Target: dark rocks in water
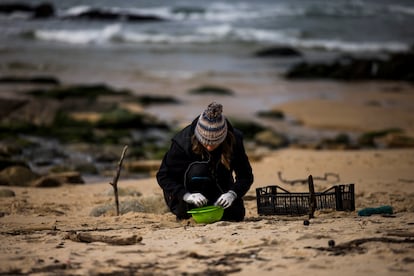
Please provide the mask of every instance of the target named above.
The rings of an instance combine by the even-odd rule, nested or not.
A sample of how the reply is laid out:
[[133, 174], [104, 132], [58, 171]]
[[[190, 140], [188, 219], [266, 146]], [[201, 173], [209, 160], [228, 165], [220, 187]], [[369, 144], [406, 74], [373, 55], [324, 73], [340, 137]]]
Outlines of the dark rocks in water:
[[86, 99], [95, 100], [99, 96], [124, 96], [132, 94], [127, 90], [117, 90], [103, 84], [95, 84], [91, 85], [78, 85], [63, 87], [58, 87], [54, 89], [36, 89], [28, 91], [27, 94], [37, 97], [42, 98], [49, 98], [53, 99], [62, 100], [70, 98], [82, 98]]
[[[107, 9], [92, 8], [79, 13], [79, 14], [63, 16], [62, 19], [77, 19], [100, 20], [122, 20], [132, 22], [156, 22], [165, 21], [166, 19], [159, 16], [148, 14], [141, 14], [133, 13], [122, 11], [114, 11]], [[19, 12], [22, 12], [30, 14], [32, 18], [49, 18], [55, 16], [55, 9], [53, 5], [49, 3], [43, 3], [36, 5], [32, 5], [24, 3], [0, 3], [0, 13], [5, 14], [11, 14]]]
[[182, 14], [188, 16], [192, 15], [193, 14], [203, 14], [207, 11], [203, 8], [194, 6], [182, 6], [180, 7], [176, 7], [172, 9], [172, 13], [177, 14]]
[[[0, 135], [0, 170], [3, 168], [1, 164], [5, 164], [4, 159], [7, 163], [13, 162], [15, 165], [17, 161], [21, 164], [25, 163], [24, 161], [20, 161], [10, 160], [15, 156], [19, 156], [28, 148], [37, 146], [37, 143], [28, 140], [22, 137], [16, 137], [15, 135], [5, 134]], [[0, 133], [6, 129], [0, 126]], [[23, 165], [26, 166], [28, 165]]]
[[269, 47], [271, 48], [267, 48], [256, 51], [254, 54], [257, 57], [298, 57], [303, 56], [301, 52], [293, 48], [289, 47]]
[[257, 115], [260, 117], [268, 118], [279, 119], [284, 119], [285, 117], [284, 113], [282, 111], [276, 110], [273, 110], [269, 111], [261, 111], [257, 112]]
[[9, 14], [11, 14], [17, 12], [32, 12], [33, 8], [32, 6], [24, 3], [0, 3], [0, 13]]
[[36, 18], [46, 18], [54, 16], [55, 12], [54, 8], [51, 4], [47, 3], [43, 3], [36, 6], [34, 8], [33, 13], [33, 17]]
[[117, 20], [123, 20], [133, 22], [156, 22], [165, 21], [165, 19], [161, 17], [153, 15], [145, 14], [140, 14], [120, 12], [108, 10], [92, 8], [75, 15], [66, 16], [65, 18], [70, 19], [76, 19], [76, 18], [92, 20], [106, 20], [110, 21]]
[[350, 137], [345, 133], [339, 133], [339, 134], [332, 138], [323, 138], [319, 141], [315, 147], [317, 149], [342, 150], [351, 149], [356, 149], [360, 146], [353, 144]]
[[54, 147], [43, 145], [42, 144], [44, 143], [40, 142], [39, 141], [38, 146], [27, 148], [26, 151], [25, 156], [30, 160], [37, 166], [48, 166], [53, 164], [54, 160], [59, 159], [63, 160], [67, 158], [67, 154], [61, 149], [58, 147]]
[[[123, 104], [136, 104], [146, 105], [157, 103], [177, 102], [172, 97], [136, 96], [128, 90], [115, 89], [103, 84], [89, 85], [61, 86], [45, 89], [45, 88], [26, 91], [26, 94], [32, 96], [25, 105], [16, 110], [17, 106], [10, 113], [1, 117], [0, 130], [7, 130], [8, 135], [29, 134], [44, 137], [52, 137], [64, 142], [119, 143], [124, 136], [129, 140], [133, 139], [131, 131], [136, 130], [144, 130], [157, 129], [165, 131], [170, 130], [168, 125], [147, 113], [132, 111], [128, 107], [122, 108]], [[0, 99], [0, 105], [7, 105], [8, 101]]]
[[156, 22], [165, 21], [165, 19], [161, 17], [153, 15], [137, 14], [128, 14], [124, 16], [127, 21], [147, 22]]
[[406, 136], [401, 129], [396, 128], [394, 129], [388, 129], [368, 132], [364, 133], [358, 137], [358, 141], [361, 146], [375, 148], [414, 148], [414, 137]]
[[[16, 139], [22, 134], [26, 134], [34, 136], [55, 139], [63, 143], [68, 143], [81, 142], [101, 144], [127, 144], [134, 141], [144, 143], [145, 137], [139, 137], [133, 134], [138, 131], [142, 135], [155, 129], [162, 133], [161, 136], [170, 131], [168, 124], [164, 123], [154, 116], [146, 113], [136, 113], [120, 108], [116, 108], [106, 112], [96, 113], [96, 121], [88, 121], [88, 119], [80, 119], [73, 117], [70, 112], [65, 112], [59, 111], [60, 106], [54, 104], [48, 100], [34, 100], [18, 113], [9, 115], [6, 122], [4, 119], [0, 124], [0, 131], [4, 131], [2, 139]], [[55, 155], [54, 158], [48, 158], [47, 154], [33, 156], [38, 164], [42, 163], [47, 164], [48, 161], [60, 156]], [[0, 152], [10, 156], [10, 149], [0, 147]], [[41, 102], [50, 102], [47, 109], [42, 108]], [[29, 153], [33, 152], [33, 146], [29, 151], [25, 151]], [[95, 104], [91, 104], [92, 111]]]
[[361, 146], [368, 147], [376, 147], [375, 139], [381, 138], [394, 133], [400, 134], [404, 131], [403, 130], [398, 128], [390, 128], [392, 129], [387, 129], [375, 131], [370, 131], [362, 134], [357, 138], [358, 142]]
[[285, 77], [291, 79], [311, 79], [322, 78], [342, 80], [388, 80], [407, 81], [414, 82], [414, 73], [413, 69], [414, 61], [414, 50], [407, 52], [391, 54], [387, 59], [371, 58], [358, 58], [349, 56], [345, 56], [335, 59], [331, 64], [321, 63], [314, 63], [302, 62], [295, 65], [285, 74]]
[[48, 99], [40, 99], [35, 101], [30, 100], [17, 109], [13, 110], [9, 115], [2, 117], [2, 123], [5, 125], [0, 125], [0, 128], [4, 126], [8, 127], [10, 132], [18, 132], [24, 129], [29, 130], [33, 130], [33, 126], [48, 126], [52, 125], [55, 117], [60, 107], [59, 103], [57, 101]]
[[273, 131], [267, 130], [259, 132], [255, 135], [254, 139], [257, 144], [260, 145], [266, 146], [273, 149], [281, 148], [285, 147], [289, 145], [289, 141], [287, 137], [284, 135]]
[[60, 81], [56, 78], [52, 76], [38, 76], [30, 77], [10, 76], [5, 76], [0, 78], [0, 84], [4, 83], [5, 84], [30, 84], [59, 85]]
[[257, 123], [251, 121], [235, 119], [233, 118], [232, 117], [231, 122], [233, 126], [241, 131], [246, 139], [254, 139], [255, 135], [260, 132], [264, 131], [267, 129], [265, 127]]
[[378, 139], [377, 138], [376, 143], [379, 147], [392, 148], [414, 148], [414, 137], [411, 137], [403, 134], [393, 133], [389, 134], [382, 139]]
[[55, 10], [52, 4], [47, 3], [43, 3], [38, 5], [32, 5], [24, 3], [0, 3], [0, 13], [7, 14], [12, 14], [18, 12], [22, 12], [29, 13], [31, 14], [33, 18], [46, 18], [54, 16], [55, 12]]
[[138, 102], [144, 106], [147, 106], [153, 104], [175, 104], [179, 103], [179, 101], [173, 97], [169, 96], [156, 96], [148, 95], [144, 95], [142, 96], [136, 96]]
[[133, 113], [125, 109], [117, 108], [109, 112], [102, 114], [99, 120], [95, 124], [96, 128], [111, 129], [140, 129], [159, 128], [168, 129], [167, 125], [159, 121], [154, 117], [147, 114], [141, 114]]
[[227, 95], [229, 96], [234, 94], [234, 92], [230, 89], [227, 88], [210, 85], [205, 85], [207, 86], [203, 86], [196, 88], [190, 90], [189, 93], [195, 95], [204, 95], [208, 94], [223, 95]]

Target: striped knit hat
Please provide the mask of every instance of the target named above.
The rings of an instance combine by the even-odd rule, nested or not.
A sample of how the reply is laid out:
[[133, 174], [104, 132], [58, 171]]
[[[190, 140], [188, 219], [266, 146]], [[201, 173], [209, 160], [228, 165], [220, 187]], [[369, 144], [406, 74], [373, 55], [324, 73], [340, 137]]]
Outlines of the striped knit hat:
[[216, 145], [222, 143], [225, 139], [227, 135], [227, 124], [225, 118], [222, 114], [223, 109], [222, 105], [214, 102], [213, 102], [208, 105], [206, 110], [199, 116], [197, 124], [195, 130], [195, 134], [198, 141], [204, 145]]

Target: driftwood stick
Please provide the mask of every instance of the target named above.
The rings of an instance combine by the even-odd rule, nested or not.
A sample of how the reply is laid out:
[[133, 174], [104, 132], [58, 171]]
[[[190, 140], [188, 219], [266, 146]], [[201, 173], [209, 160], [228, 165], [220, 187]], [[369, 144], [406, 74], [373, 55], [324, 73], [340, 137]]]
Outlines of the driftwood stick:
[[117, 184], [120, 174], [122, 167], [123, 160], [125, 156], [126, 152], [128, 148], [128, 145], [125, 145], [122, 152], [120, 160], [119, 160], [117, 169], [112, 182], [110, 182], [110, 185], [113, 187], [114, 191], [115, 200], [116, 208], [116, 215], [119, 216], [119, 204], [118, 189]]
[[28, 235], [35, 234], [38, 232], [48, 231], [48, 234], [52, 234], [58, 232], [66, 232], [70, 233], [77, 232], [104, 232], [109, 231], [130, 230], [135, 230], [145, 228], [143, 227], [132, 226], [130, 227], [119, 227], [97, 228], [84, 228], [74, 229], [68, 230], [60, 229], [56, 226], [50, 227], [44, 226], [46, 227], [32, 227], [7, 231], [0, 231], [0, 235], [10, 235], [14, 236], [21, 235]]
[[410, 183], [414, 183], [414, 179], [407, 179], [399, 178], [398, 180], [399, 182]]
[[66, 239], [69, 239], [76, 242], [82, 242], [86, 243], [97, 242], [103, 242], [112, 245], [133, 245], [138, 243], [142, 241], [142, 237], [136, 236], [138, 235], [131, 235], [127, 237], [106, 236], [104, 235], [94, 235], [90, 233], [76, 232], [71, 232], [67, 234]]
[[[283, 183], [287, 184], [294, 185], [297, 183], [301, 184], [305, 184], [308, 183], [308, 178], [304, 179], [300, 179], [290, 180], [283, 179], [281, 171], [278, 171], [278, 176], [280, 181]], [[339, 174], [333, 173], [325, 173], [323, 177], [317, 177], [319, 176], [313, 177], [313, 181], [314, 180], [328, 181], [328, 177], [334, 177], [335, 179], [336, 180], [330, 182], [339, 182], [340, 180]]]
[[304, 247], [310, 249], [314, 249], [320, 251], [325, 251], [332, 252], [333, 255], [344, 255], [351, 252], [363, 253], [367, 250], [359, 246], [363, 244], [370, 242], [395, 243], [414, 243], [414, 239], [408, 238], [402, 239], [398, 239], [383, 237], [372, 237], [368, 238], [362, 238], [351, 240], [352, 241], [342, 243], [335, 246], [325, 247]]
[[414, 240], [414, 232], [404, 231], [388, 231], [387, 234], [387, 236], [393, 236], [402, 237], [413, 238]]
[[314, 218], [314, 213], [316, 209], [316, 198], [314, 188], [313, 178], [312, 175], [309, 175], [308, 179], [309, 191], [309, 219]]

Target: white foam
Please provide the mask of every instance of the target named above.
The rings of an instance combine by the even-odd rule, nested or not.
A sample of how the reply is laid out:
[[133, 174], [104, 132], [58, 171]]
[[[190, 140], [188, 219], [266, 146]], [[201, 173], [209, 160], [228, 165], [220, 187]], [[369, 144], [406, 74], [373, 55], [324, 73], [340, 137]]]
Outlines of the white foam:
[[385, 42], [358, 42], [338, 40], [320, 39], [304, 39], [299, 37], [300, 33], [296, 30], [284, 30], [277, 31], [265, 30], [261, 30], [249, 28], [241, 28], [237, 29], [233, 28], [229, 25], [223, 25], [209, 28], [204, 28], [199, 32], [201, 32], [213, 35], [217, 38], [223, 39], [230, 36], [237, 40], [248, 42], [271, 43], [275, 45], [283, 45], [297, 48], [316, 49], [323, 49], [331, 51], [354, 52], [378, 52], [382, 51], [395, 52], [399, 52], [408, 50], [410, 46], [404, 43], [391, 41]]
[[313, 40], [291, 40], [291, 46], [306, 48], [315, 49], [323, 49], [332, 51], [353, 52], [378, 52], [382, 51], [395, 52], [399, 52], [408, 50], [409, 46], [405, 44], [397, 42], [354, 42], [335, 40], [325, 40], [321, 39], [317, 40], [315, 39]]
[[63, 16], [74, 16], [79, 15], [90, 10], [90, 7], [86, 5], [82, 5], [80, 6], [76, 6], [72, 7], [67, 10], [63, 12], [62, 13]]
[[159, 70], [157, 71], [149, 71], [147, 72], [148, 76], [157, 78], [166, 79], [170, 79], [174, 80], [175, 79], [188, 80], [193, 78], [197, 76], [198, 73], [193, 71], [176, 70], [170, 71], [165, 71]]
[[107, 26], [102, 29], [76, 30], [36, 30], [34, 33], [35, 37], [41, 40], [54, 41], [72, 44], [101, 44], [109, 41], [117, 37], [121, 32], [122, 28], [121, 24], [113, 24]]
[[223, 24], [201, 27], [195, 30], [195, 33], [175, 34], [159, 33], [128, 31], [123, 29], [121, 24], [106, 25], [103, 29], [75, 30], [38, 30], [34, 32], [36, 38], [41, 40], [54, 41], [72, 44], [99, 44], [110, 43], [114, 41], [120, 42], [137, 43], [174, 44], [209, 43], [223, 41], [263, 43], [309, 49], [321, 49], [333, 51], [354, 52], [377, 52], [382, 51], [397, 52], [409, 49], [409, 45], [403, 43], [390, 41], [386, 42], [357, 42], [337, 40], [321, 39], [308, 39], [300, 38], [298, 30], [285, 30], [281, 31], [261, 30], [250, 28], [235, 28], [230, 24]]
[[414, 8], [412, 7], [403, 6], [399, 5], [391, 5], [389, 8], [390, 11], [402, 14], [411, 16], [414, 15]]
[[197, 33], [214, 37], [218, 37], [222, 38], [227, 36], [233, 32], [233, 29], [231, 25], [227, 24], [222, 24], [224, 25], [218, 25], [203, 27], [197, 29]]

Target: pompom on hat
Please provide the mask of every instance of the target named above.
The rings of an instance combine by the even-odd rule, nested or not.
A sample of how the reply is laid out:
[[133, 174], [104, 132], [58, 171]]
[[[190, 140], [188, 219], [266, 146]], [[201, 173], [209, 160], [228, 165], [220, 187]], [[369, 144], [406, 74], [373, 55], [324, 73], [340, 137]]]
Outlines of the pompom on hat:
[[222, 115], [223, 107], [222, 105], [215, 102], [211, 102], [208, 106], [206, 110], [199, 116], [197, 124], [195, 130], [195, 135], [198, 141], [204, 145], [217, 145], [222, 143], [225, 139], [227, 135], [227, 123], [225, 117]]

